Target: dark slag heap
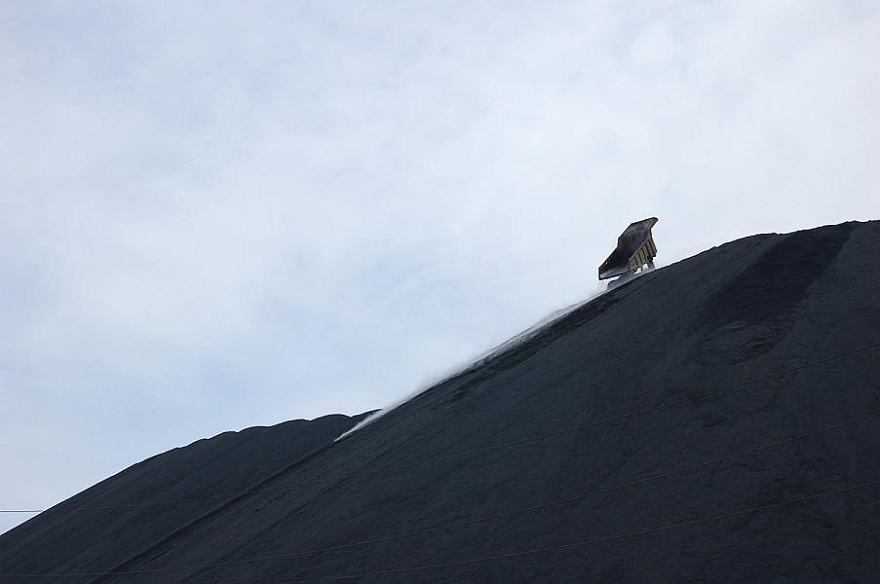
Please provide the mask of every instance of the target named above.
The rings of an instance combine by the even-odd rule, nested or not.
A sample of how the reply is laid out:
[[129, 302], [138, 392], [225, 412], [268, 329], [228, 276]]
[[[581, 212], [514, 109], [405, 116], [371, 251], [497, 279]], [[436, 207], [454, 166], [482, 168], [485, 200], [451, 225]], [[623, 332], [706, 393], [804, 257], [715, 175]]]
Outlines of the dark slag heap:
[[430, 583], [669, 582], [875, 582], [880, 569], [880, 276], [876, 261], [880, 222], [844, 224], [784, 235], [759, 235], [728, 243], [610, 290], [510, 349], [439, 384], [337, 443], [334, 439], [361, 419], [335, 416], [225, 434], [145, 460], [62, 503], [0, 537], [0, 582], [235, 583], [258, 582]]

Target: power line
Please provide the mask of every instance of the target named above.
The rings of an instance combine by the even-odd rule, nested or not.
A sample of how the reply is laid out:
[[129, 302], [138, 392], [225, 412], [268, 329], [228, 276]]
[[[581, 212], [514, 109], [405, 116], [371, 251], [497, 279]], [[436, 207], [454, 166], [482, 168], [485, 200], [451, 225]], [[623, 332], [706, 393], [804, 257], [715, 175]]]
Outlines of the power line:
[[25, 513], [36, 514], [41, 513], [45, 510], [0, 510], [0, 513]]
[[[164, 572], [178, 570], [207, 568], [269, 560], [377, 544], [417, 534], [475, 524], [499, 517], [540, 510], [551, 506], [574, 502], [593, 496], [669, 477], [758, 452], [880, 416], [880, 411], [853, 420], [849, 420], [818, 430], [689, 467], [646, 477], [610, 488], [494, 514], [459, 522], [412, 531], [393, 536], [340, 545], [248, 559], [197, 565], [124, 571], [42, 574], [0, 574], [6, 576], [31, 577], [62, 576], [104, 576]], [[501, 448], [516, 446], [548, 437], [621, 420], [636, 415], [669, 407], [682, 403], [687, 400], [683, 398], [674, 401], [609, 419], [578, 426], [504, 444], [443, 456], [448, 459], [458, 456], [467, 456]], [[878, 343], [873, 345], [850, 351], [774, 373], [721, 387], [718, 392], [762, 381], [880, 347]], [[334, 480], [342, 480], [372, 474], [383, 474], [415, 466], [422, 466], [418, 464], [404, 465], [370, 473], [356, 473], [338, 478], [273, 488], [255, 489], [226, 496], [236, 499], [258, 492], [290, 489], [307, 484], [317, 484]], [[133, 506], [145, 506], [163, 503], [145, 503], [138, 505], [95, 507], [88, 508], [129, 508]], [[326, 448], [320, 448], [303, 458], [310, 458]], [[221, 497], [211, 496], [180, 501], [202, 500]], [[73, 510], [80, 510], [86, 507], [79, 507]], [[338, 579], [355, 578], [352, 576]]]
[[327, 552], [378, 544], [432, 532], [468, 526], [503, 517], [542, 510], [550, 507], [577, 502], [592, 497], [619, 491], [626, 488], [637, 486], [733, 460], [825, 433], [880, 417], [880, 410], [858, 418], [841, 422], [816, 430], [756, 447], [745, 451], [687, 467], [652, 475], [603, 489], [587, 492], [574, 496], [478, 517], [472, 519], [404, 532], [396, 535], [327, 547], [307, 549], [289, 553], [252, 557], [247, 559], [201, 564], [193, 564], [170, 567], [108, 572], [54, 573], [45, 574], [0, 574], [0, 576], [34, 577], [38, 576], [71, 577], [128, 575], [187, 570], [202, 569], [251, 563]]

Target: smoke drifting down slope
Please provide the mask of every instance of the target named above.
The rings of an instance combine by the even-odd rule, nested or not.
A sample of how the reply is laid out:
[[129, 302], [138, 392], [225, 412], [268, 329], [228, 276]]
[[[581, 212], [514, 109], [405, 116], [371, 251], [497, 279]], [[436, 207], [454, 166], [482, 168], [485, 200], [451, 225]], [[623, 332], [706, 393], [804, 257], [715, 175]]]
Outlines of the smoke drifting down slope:
[[604, 582], [874, 582], [880, 567], [880, 366], [880, 277], [872, 256], [880, 244], [880, 222], [844, 224], [786, 235], [756, 235], [712, 249], [599, 296], [499, 352], [423, 392], [341, 441], [333, 440], [358, 421], [341, 416], [218, 437], [144, 461], [0, 537], [1, 582]]

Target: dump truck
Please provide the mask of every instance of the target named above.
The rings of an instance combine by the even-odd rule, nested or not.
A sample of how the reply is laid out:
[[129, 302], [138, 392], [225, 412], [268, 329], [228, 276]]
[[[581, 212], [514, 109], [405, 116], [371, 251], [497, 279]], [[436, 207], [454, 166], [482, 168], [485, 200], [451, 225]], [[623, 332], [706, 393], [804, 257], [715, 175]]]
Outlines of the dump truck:
[[653, 260], [657, 253], [651, 230], [658, 220], [655, 216], [630, 224], [619, 237], [617, 246], [598, 269], [599, 281], [615, 278], [609, 282], [608, 287], [611, 288], [629, 279], [636, 273], [654, 269]]

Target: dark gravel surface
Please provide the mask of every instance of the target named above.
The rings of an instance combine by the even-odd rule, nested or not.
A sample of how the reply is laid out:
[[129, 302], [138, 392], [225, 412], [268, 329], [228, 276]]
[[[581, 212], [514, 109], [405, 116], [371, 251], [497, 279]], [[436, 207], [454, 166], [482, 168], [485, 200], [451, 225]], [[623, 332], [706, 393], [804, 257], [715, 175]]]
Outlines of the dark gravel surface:
[[880, 573], [880, 274], [875, 257], [880, 244], [880, 222], [844, 224], [785, 235], [759, 235], [723, 245], [609, 291], [516, 346], [434, 387], [339, 442], [331, 441], [356, 421], [342, 415], [226, 434], [157, 456], [116, 475], [0, 537], [0, 582], [229, 582], [449, 583], [646, 582], [878, 582]]

